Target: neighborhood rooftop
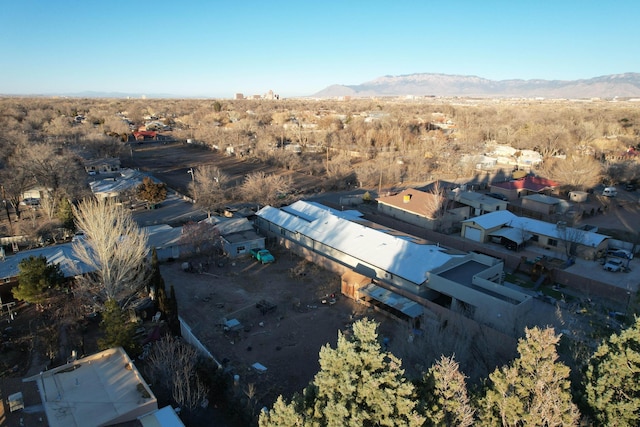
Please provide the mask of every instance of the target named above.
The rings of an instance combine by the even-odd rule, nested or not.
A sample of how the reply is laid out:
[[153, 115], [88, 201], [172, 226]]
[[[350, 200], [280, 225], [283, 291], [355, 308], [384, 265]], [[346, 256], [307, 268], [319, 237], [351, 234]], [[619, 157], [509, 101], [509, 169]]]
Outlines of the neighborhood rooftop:
[[428, 272], [443, 265], [456, 256], [447, 253], [447, 249], [431, 244], [417, 244], [411, 239], [368, 227], [353, 221], [359, 217], [360, 213], [356, 211], [336, 211], [311, 202], [299, 201], [284, 209], [279, 209], [268, 206], [261, 209], [257, 215], [292, 232], [299, 232], [314, 240], [347, 254], [356, 254], [363, 261], [417, 284], [424, 283]]
[[[474, 223], [486, 229], [503, 226], [529, 233], [543, 235], [555, 238], [562, 240], [565, 232], [555, 224], [525, 217], [519, 217], [508, 211], [497, 211], [463, 221], [463, 223]], [[608, 239], [608, 236], [593, 232], [566, 227], [569, 232], [580, 233], [581, 244], [588, 246], [598, 246], [603, 240]]]
[[124, 350], [119, 348], [112, 348], [24, 379], [25, 383], [34, 380], [37, 384], [50, 427], [80, 427], [110, 425], [133, 420], [158, 409], [156, 399], [143, 378]]

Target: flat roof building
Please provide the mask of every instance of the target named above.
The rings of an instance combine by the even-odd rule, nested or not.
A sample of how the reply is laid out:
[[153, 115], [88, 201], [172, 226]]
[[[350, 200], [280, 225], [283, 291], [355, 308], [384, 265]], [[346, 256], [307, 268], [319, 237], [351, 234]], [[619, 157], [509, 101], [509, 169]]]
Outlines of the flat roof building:
[[136, 420], [140, 417], [158, 410], [157, 399], [125, 351], [119, 347], [109, 349], [24, 379], [25, 382], [36, 381], [47, 419], [49, 427], [79, 427], [106, 426]]

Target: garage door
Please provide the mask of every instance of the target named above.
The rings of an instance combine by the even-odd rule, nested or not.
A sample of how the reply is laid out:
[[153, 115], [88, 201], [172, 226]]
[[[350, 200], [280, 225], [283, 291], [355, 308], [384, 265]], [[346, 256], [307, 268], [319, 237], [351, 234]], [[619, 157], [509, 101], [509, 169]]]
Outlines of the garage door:
[[481, 242], [481, 230], [476, 228], [466, 227], [464, 237], [470, 240]]

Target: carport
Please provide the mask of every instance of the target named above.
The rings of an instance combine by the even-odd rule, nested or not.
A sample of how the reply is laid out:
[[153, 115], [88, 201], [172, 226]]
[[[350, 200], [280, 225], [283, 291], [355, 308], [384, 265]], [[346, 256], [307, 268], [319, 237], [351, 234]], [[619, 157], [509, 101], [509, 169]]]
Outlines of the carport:
[[371, 283], [358, 290], [359, 296], [359, 300], [380, 310], [390, 314], [399, 319], [411, 322], [414, 327], [418, 327], [419, 322], [418, 318], [423, 315], [424, 307], [418, 303], [387, 289], [381, 287], [373, 283]]
[[500, 239], [500, 243], [509, 249], [514, 250], [518, 250], [523, 247], [525, 242], [531, 239], [532, 235], [521, 229], [517, 229], [509, 227], [504, 227], [490, 233], [489, 234], [493, 241], [493, 237]]

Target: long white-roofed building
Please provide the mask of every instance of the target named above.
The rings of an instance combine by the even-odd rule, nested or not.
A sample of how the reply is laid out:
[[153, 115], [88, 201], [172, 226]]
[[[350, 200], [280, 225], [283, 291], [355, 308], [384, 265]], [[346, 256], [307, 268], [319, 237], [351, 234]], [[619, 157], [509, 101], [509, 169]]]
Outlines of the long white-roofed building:
[[[363, 292], [354, 292], [355, 298], [376, 300], [393, 312], [400, 298], [416, 301], [430, 301], [500, 330], [511, 333], [513, 325], [504, 325], [504, 319], [511, 319], [529, 310], [531, 306], [531, 297], [502, 285], [503, 261], [481, 254], [456, 251], [364, 220], [361, 213], [355, 210], [339, 211], [314, 202], [298, 201], [289, 206], [278, 208], [267, 206], [257, 212], [256, 225], [266, 236], [301, 254], [310, 260], [340, 274], [353, 271], [368, 278], [368, 282], [358, 286]], [[402, 303], [401, 307], [410, 307], [398, 317], [413, 318], [420, 316], [414, 305]]]

